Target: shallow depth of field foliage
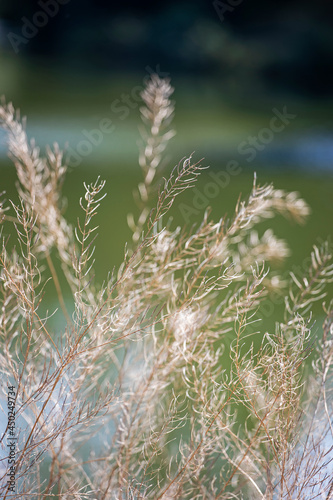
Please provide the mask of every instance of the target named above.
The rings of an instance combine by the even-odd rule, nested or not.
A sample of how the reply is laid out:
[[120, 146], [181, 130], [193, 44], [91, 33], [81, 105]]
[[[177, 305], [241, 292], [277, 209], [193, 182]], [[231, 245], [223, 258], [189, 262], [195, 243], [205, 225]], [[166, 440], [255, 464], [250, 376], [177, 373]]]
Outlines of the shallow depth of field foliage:
[[[0, 218], [2, 222], [0, 339], [1, 399], [0, 495], [2, 499], [54, 498], [69, 499], [329, 499], [333, 496], [332, 431], [332, 307], [324, 289], [333, 277], [332, 257], [328, 243], [313, 249], [310, 268], [304, 277], [291, 275], [289, 282], [269, 269], [270, 261], [278, 261], [289, 255], [286, 242], [275, 237], [272, 231], [260, 232], [260, 222], [281, 214], [302, 223], [310, 210], [298, 194], [276, 190], [272, 185], [260, 186], [255, 179], [249, 197], [239, 200], [232, 217], [212, 221], [208, 211], [198, 226], [172, 228], [167, 211], [181, 199], [182, 192], [193, 187], [203, 167], [190, 157], [181, 161], [170, 173], [164, 163], [164, 150], [174, 133], [170, 127], [174, 110], [170, 83], [153, 75], [142, 96], [142, 144], [139, 161], [144, 177], [136, 192], [138, 211], [127, 219], [134, 236], [126, 247], [123, 264], [109, 275], [101, 286], [94, 281], [95, 214], [105, 194], [103, 180], [85, 186], [80, 202], [81, 214], [75, 228], [66, 222], [61, 188], [66, 171], [62, 153], [56, 145], [43, 156], [33, 142], [29, 142], [22, 122], [10, 103], [0, 106], [0, 124], [8, 133], [8, 150], [17, 170], [20, 201], [18, 206], [2, 198]], [[8, 488], [7, 386], [15, 386], [17, 447], [15, 492]], [[260, 307], [274, 293], [284, 296], [285, 314], [276, 318], [275, 331], [264, 331], [259, 316]], [[44, 295], [53, 285], [57, 289], [59, 309], [68, 323], [62, 331], [51, 329], [53, 311], [44, 312]], [[311, 307], [315, 301], [321, 302], [326, 318], [322, 328], [312, 320]], [[63, 299], [63, 276], [71, 291], [72, 307]], [[9, 223], [16, 228], [16, 245], [7, 237]]]

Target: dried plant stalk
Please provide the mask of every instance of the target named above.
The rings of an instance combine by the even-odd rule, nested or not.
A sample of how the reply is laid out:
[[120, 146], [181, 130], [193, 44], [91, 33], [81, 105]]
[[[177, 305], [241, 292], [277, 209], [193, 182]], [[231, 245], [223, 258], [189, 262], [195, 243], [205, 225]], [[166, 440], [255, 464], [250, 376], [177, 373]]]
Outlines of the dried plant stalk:
[[[322, 338], [314, 328], [311, 317], [312, 303], [323, 300], [333, 277], [332, 255], [328, 244], [313, 250], [310, 269], [303, 278], [291, 275], [284, 316], [276, 318], [276, 331], [263, 332], [257, 316], [272, 287], [283, 289], [284, 282], [264, 264], [288, 256], [288, 245], [269, 230], [259, 237], [257, 227], [262, 221], [282, 213], [302, 222], [310, 212], [306, 203], [296, 194], [254, 184], [248, 199], [238, 202], [232, 219], [210, 220], [208, 211], [198, 227], [173, 229], [165, 219], [177, 196], [192, 188], [204, 168], [189, 158], [177, 165], [160, 186], [156, 206], [148, 210], [154, 182], [159, 173], [164, 150], [173, 133], [168, 129], [174, 108], [169, 98], [173, 90], [169, 82], [153, 76], [143, 94], [144, 105], [142, 113], [147, 129], [140, 161], [145, 180], [139, 185], [140, 213], [136, 223], [132, 216], [133, 243], [121, 266], [99, 286], [93, 279], [95, 232], [93, 218], [103, 198], [104, 180], [86, 185], [80, 204], [83, 214], [74, 229], [63, 216], [61, 187], [66, 170], [58, 146], [48, 150], [45, 159], [27, 138], [24, 126], [11, 104], [0, 106], [0, 124], [8, 133], [8, 148], [18, 174], [20, 203], [9, 208], [0, 203], [1, 224], [14, 223], [17, 236], [16, 250], [10, 250], [4, 238], [0, 259], [0, 342], [1, 404], [0, 493], [2, 499], [36, 498], [83, 499], [311, 499], [332, 497], [333, 485], [330, 473], [332, 469], [332, 305], [326, 305]], [[43, 315], [44, 294], [49, 278], [54, 281], [67, 326], [64, 330], [52, 331], [51, 314]], [[71, 291], [72, 315], [67, 312], [58, 276], [50, 256], [56, 252]], [[7, 443], [15, 432], [15, 482], [9, 481], [11, 455]], [[8, 421], [6, 404], [9, 391], [16, 419]], [[314, 341], [314, 368], [310, 377], [306, 362]]]

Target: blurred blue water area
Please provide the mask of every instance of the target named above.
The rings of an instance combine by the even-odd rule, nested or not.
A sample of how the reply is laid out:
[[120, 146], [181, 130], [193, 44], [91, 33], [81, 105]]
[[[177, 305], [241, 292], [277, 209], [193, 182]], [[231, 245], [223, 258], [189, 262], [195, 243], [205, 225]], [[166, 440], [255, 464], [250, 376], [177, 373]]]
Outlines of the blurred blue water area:
[[[44, 119], [40, 120], [33, 119], [29, 121], [29, 125], [27, 130], [29, 138], [35, 138], [36, 144], [43, 150], [47, 144], [51, 145], [57, 142], [66, 152], [67, 164], [74, 167], [95, 161], [103, 168], [116, 171], [121, 162], [122, 168], [137, 169], [138, 144], [140, 137], [137, 126], [134, 120], [125, 124], [117, 124], [111, 132], [102, 133], [96, 125], [96, 121], [86, 123], [86, 127], [82, 128], [82, 122], [76, 121], [56, 121], [48, 122]], [[305, 171], [314, 174], [333, 173], [333, 134], [327, 131], [311, 133], [302, 133], [295, 131], [290, 133], [286, 131], [283, 136], [277, 137], [269, 143], [261, 146], [255, 153], [255, 166], [266, 168], [270, 170]], [[226, 141], [223, 132], [219, 133], [207, 131], [204, 137], [193, 129], [193, 134], [177, 134], [172, 151], [173, 160], [177, 161], [194, 151], [211, 163], [218, 165], [229, 159], [234, 159], [250, 165], [252, 161], [250, 154], [244, 154], [250, 149], [240, 149], [240, 145], [247, 137], [243, 130]], [[0, 159], [4, 159], [7, 155], [6, 132], [0, 129]]]

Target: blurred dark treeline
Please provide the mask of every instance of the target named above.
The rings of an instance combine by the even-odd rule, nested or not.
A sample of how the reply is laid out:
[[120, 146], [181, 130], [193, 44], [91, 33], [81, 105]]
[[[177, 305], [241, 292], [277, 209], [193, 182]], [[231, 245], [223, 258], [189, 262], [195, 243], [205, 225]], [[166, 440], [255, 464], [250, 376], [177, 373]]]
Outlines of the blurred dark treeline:
[[[26, 60], [41, 58], [63, 70], [117, 73], [132, 71], [142, 71], [148, 65], [177, 74], [212, 76], [234, 87], [253, 84], [257, 91], [294, 93], [304, 97], [326, 98], [333, 95], [333, 2], [326, 0], [275, 0], [269, 2], [261, 0], [195, 1], [170, 0], [166, 2], [139, 1], [111, 2], [96, 0], [1, 0], [0, 11], [0, 50]], [[43, 10], [42, 5], [51, 7], [58, 1], [57, 15], [49, 16], [47, 26], [40, 27], [27, 43], [26, 39], [20, 40], [24, 25], [37, 19], [36, 12]]]

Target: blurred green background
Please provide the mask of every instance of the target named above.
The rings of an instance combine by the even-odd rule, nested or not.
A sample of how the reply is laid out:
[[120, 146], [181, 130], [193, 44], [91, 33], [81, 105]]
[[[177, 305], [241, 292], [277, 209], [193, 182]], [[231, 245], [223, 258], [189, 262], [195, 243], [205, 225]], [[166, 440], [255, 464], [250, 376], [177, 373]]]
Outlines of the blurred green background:
[[[138, 95], [145, 79], [152, 71], [170, 77], [175, 90], [176, 112], [174, 124], [177, 134], [170, 144], [165, 174], [183, 158], [194, 152], [194, 160], [200, 160], [218, 175], [230, 161], [237, 161], [242, 171], [214, 196], [207, 196], [200, 209], [196, 208], [186, 222], [179, 207], [173, 208], [174, 225], [191, 224], [200, 220], [207, 205], [212, 206], [212, 217], [216, 220], [227, 212], [231, 214], [241, 191], [245, 195], [250, 192], [255, 171], [260, 183], [273, 182], [275, 187], [299, 192], [311, 206], [313, 212], [304, 228], [279, 218], [272, 223], [277, 235], [288, 240], [292, 253], [282, 270], [301, 265], [315, 243], [330, 236], [333, 217], [333, 121], [331, 109], [333, 98], [333, 5], [326, 1], [295, 1], [265, 2], [261, 1], [199, 2], [171, 1], [159, 4], [146, 1], [121, 3], [83, 0], [2, 1], [0, 7], [0, 92], [28, 117], [27, 130], [30, 137], [35, 137], [42, 150], [46, 144], [56, 141], [67, 150], [69, 169], [63, 191], [68, 200], [67, 216], [74, 224], [80, 213], [78, 201], [83, 192], [83, 181], [91, 182], [99, 175], [106, 180], [107, 199], [103, 201], [97, 220], [101, 230], [96, 251], [96, 278], [102, 282], [109, 270], [121, 263], [125, 243], [132, 237], [126, 221], [127, 213], [137, 210], [131, 193], [141, 178], [137, 159], [140, 117]], [[0, 157], [1, 191], [6, 190], [6, 197], [15, 199], [15, 169], [6, 156], [5, 135], [0, 133]], [[268, 127], [276, 109], [281, 112], [285, 107], [294, 117], [283, 130], [268, 137], [262, 130]], [[251, 162], [244, 145], [258, 137], [262, 138]], [[198, 181], [198, 189], [202, 194], [211, 179], [207, 170]], [[96, 132], [104, 120], [112, 120], [113, 130], [100, 135]], [[178, 202], [193, 208], [194, 192], [186, 192]], [[90, 143], [85, 151], [82, 140]]]

